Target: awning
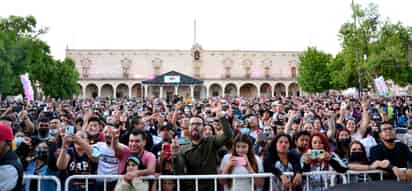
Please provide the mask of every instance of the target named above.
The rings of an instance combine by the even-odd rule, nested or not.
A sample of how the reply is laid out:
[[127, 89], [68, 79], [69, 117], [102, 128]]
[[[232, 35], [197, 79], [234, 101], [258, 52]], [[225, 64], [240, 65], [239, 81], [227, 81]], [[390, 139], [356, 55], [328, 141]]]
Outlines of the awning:
[[141, 83], [147, 85], [160, 86], [167, 86], [186, 85], [199, 85], [203, 84], [203, 81], [184, 74], [175, 71], [171, 71], [157, 76], [153, 79], [146, 80]]

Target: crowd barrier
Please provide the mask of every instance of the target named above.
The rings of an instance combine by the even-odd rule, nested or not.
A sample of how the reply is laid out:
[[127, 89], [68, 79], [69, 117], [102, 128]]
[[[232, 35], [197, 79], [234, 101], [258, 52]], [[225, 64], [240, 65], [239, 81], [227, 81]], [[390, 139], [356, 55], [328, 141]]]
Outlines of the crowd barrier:
[[[304, 178], [307, 189], [305, 189], [310, 191], [310, 177], [317, 176], [321, 176], [321, 177], [323, 180], [324, 185], [322, 186], [326, 189], [327, 189], [331, 186], [332, 187], [336, 185], [336, 181], [335, 180], [337, 176], [341, 177], [342, 183], [343, 184], [347, 184], [347, 179], [345, 175], [345, 174], [338, 173], [335, 171], [313, 171], [309, 172], [305, 172], [301, 174]], [[283, 173], [283, 174], [288, 176], [291, 177], [294, 175], [293, 172], [286, 172], [288, 173]], [[331, 182], [329, 186], [328, 180], [332, 181]]]
[[41, 187], [41, 181], [44, 180], [50, 180], [55, 182], [56, 186], [56, 191], [61, 191], [61, 183], [59, 179], [55, 176], [47, 176], [31, 175], [24, 175], [23, 179], [24, 181], [29, 180], [37, 180], [38, 182], [37, 186], [37, 190], [42, 190]]
[[[182, 180], [195, 180], [195, 191], [199, 191], [198, 185], [200, 180], [214, 180], [214, 190], [217, 190], [218, 186], [217, 179], [232, 179], [232, 187], [234, 191], [236, 187], [236, 179], [245, 178], [251, 178], [251, 191], [255, 191], [254, 184], [254, 178], [269, 178], [270, 182], [269, 187], [271, 190], [273, 186], [272, 177], [273, 175], [270, 173], [258, 173], [260, 174], [255, 174], [233, 175], [229, 174], [225, 175], [220, 174], [216, 175], [172, 175], [150, 176], [142, 177], [143, 179], [150, 180], [158, 180], [157, 185], [158, 183], [158, 190], [161, 191], [161, 180], [176, 180], [176, 187], [177, 191], [181, 191], [181, 187], [180, 182]], [[106, 191], [106, 180], [116, 178], [118, 179], [122, 177], [121, 175], [73, 175], [66, 179], [65, 186], [66, 191], [70, 188], [70, 182], [75, 179], [84, 179], [87, 185], [89, 179], [103, 179], [104, 183], [104, 191]], [[88, 187], [86, 187], [86, 191], [88, 191]]]
[[[239, 181], [239, 179], [244, 179], [251, 178], [251, 186], [250, 190], [253, 191], [255, 190], [255, 178], [269, 178], [269, 187], [271, 191], [273, 187], [273, 174], [269, 173], [259, 173], [257, 174], [229, 174], [221, 175], [223, 174], [213, 175], [170, 175], [150, 176], [142, 177], [142, 179], [149, 180], [157, 180], [158, 187], [157, 190], [161, 191], [162, 180], [176, 180], [176, 187], [177, 191], [181, 191], [181, 181], [188, 180], [195, 181], [195, 190], [199, 191], [199, 180], [214, 180], [214, 187], [215, 191], [217, 191], [218, 185], [218, 180], [223, 179], [232, 179], [232, 190], [236, 190], [236, 181]], [[339, 177], [342, 184], [351, 184], [350, 176], [357, 175], [362, 175], [379, 174], [382, 181], [383, 179], [383, 171], [377, 170], [370, 170], [368, 171], [349, 171], [344, 174], [338, 173], [334, 171], [318, 171], [306, 172], [301, 175], [304, 177], [306, 187], [309, 187], [310, 183], [310, 177], [317, 176], [321, 176], [325, 179], [323, 187], [327, 189], [336, 185], [336, 178]], [[124, 176], [121, 175], [74, 175], [67, 178], [64, 184], [64, 190], [69, 191], [71, 181], [76, 180], [84, 180], [87, 186], [90, 179], [95, 180], [103, 180], [103, 184], [104, 186], [103, 191], [107, 191], [107, 179], [120, 179]], [[38, 187], [40, 191], [40, 181], [45, 180], [51, 180], [55, 182], [57, 187], [55, 191], [61, 191], [61, 185], [60, 181], [57, 177], [53, 176], [47, 176], [25, 175], [23, 179], [35, 179], [39, 180]], [[282, 173], [290, 178], [294, 175], [292, 172]], [[90, 189], [86, 187], [86, 191]], [[366, 180], [363, 181], [366, 183]]]
[[351, 182], [351, 176], [356, 175], [363, 175], [364, 177], [362, 179], [364, 183], [366, 183], [368, 179], [368, 175], [375, 174], [379, 174], [381, 182], [383, 179], [383, 171], [379, 170], [370, 170], [366, 171], [348, 171], [345, 173], [347, 176], [347, 181], [349, 185]]

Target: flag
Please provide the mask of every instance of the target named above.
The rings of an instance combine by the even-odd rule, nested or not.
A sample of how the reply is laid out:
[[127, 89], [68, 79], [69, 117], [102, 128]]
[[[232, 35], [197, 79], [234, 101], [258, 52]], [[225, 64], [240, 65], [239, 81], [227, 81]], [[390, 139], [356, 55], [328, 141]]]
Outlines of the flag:
[[27, 99], [27, 100], [32, 101], [34, 100], [33, 93], [34, 95], [32, 85], [31, 86], [31, 81], [29, 79], [28, 73], [26, 73], [21, 75], [20, 76], [20, 77], [24, 91], [24, 94]]

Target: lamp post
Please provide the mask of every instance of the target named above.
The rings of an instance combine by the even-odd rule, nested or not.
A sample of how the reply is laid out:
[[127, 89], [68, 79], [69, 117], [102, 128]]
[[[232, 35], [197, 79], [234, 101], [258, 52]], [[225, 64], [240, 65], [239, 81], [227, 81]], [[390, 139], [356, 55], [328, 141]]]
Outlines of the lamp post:
[[[358, 78], [359, 88], [358, 86], [359, 93], [359, 97], [363, 96], [362, 95], [362, 91], [361, 76], [360, 58], [360, 49], [358, 44], [357, 43], [356, 52], [356, 64], [358, 68]], [[352, 7], [354, 23], [354, 32], [357, 34], [357, 18], [355, 10], [355, 5], [354, 0], [352, 0]], [[356, 35], [355, 38], [356, 41], [359, 42], [358, 36]]]

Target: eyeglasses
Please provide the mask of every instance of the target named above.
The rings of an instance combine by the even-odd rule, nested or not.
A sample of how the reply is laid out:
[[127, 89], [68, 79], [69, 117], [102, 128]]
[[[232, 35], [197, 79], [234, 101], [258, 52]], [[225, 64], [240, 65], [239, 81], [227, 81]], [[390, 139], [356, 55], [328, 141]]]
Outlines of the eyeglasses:
[[393, 131], [393, 128], [389, 127], [385, 128], [382, 128], [383, 131]]
[[39, 127], [43, 127], [41, 128], [45, 127], [49, 127], [49, 125], [47, 124], [40, 124]]
[[194, 122], [189, 125], [193, 126], [200, 126], [204, 125], [200, 122]]

